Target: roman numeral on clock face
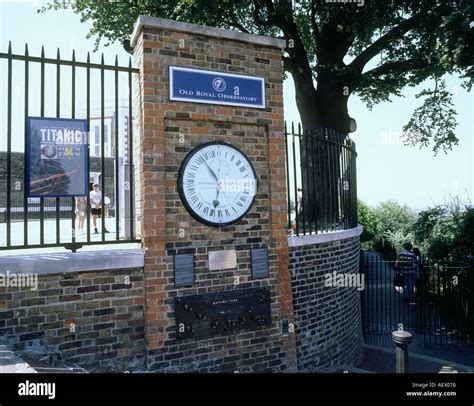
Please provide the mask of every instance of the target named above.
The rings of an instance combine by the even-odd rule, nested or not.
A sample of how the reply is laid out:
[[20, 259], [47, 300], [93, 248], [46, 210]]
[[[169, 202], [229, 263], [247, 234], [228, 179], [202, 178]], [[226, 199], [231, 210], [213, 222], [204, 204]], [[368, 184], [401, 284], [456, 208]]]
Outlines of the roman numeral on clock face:
[[256, 174], [251, 161], [241, 150], [231, 145], [221, 142], [212, 142], [199, 145], [189, 153], [181, 164], [178, 175], [178, 189], [181, 201], [189, 214], [197, 220], [209, 226], [225, 226], [237, 222], [250, 210], [255, 198]]

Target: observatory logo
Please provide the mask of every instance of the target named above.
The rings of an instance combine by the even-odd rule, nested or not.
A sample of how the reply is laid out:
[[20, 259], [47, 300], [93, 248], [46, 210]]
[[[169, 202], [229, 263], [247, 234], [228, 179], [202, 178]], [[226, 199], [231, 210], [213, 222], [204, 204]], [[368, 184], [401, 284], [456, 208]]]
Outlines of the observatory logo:
[[215, 77], [212, 83], [213, 88], [218, 92], [222, 92], [225, 90], [227, 85], [225, 80], [224, 79], [220, 77]]

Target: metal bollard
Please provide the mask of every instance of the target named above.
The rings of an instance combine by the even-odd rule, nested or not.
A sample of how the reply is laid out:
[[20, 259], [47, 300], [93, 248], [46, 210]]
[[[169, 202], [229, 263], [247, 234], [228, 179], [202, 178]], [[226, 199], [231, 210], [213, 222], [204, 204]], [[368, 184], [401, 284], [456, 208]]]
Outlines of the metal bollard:
[[404, 331], [393, 331], [392, 334], [392, 339], [396, 346], [396, 373], [407, 373], [409, 369], [408, 347], [412, 340], [412, 334], [408, 332]]

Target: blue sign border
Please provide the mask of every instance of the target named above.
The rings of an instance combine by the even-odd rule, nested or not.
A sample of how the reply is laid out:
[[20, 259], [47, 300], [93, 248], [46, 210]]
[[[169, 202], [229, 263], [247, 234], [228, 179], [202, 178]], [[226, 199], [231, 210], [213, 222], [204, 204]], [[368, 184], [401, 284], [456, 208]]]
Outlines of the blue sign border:
[[[183, 67], [169, 65], [169, 97], [170, 101], [177, 101], [207, 104], [234, 106], [262, 109], [266, 109], [266, 99], [265, 78], [247, 75], [235, 74], [225, 72]], [[235, 102], [231, 102], [208, 100], [193, 98], [192, 96], [188, 97], [182, 97], [174, 95], [173, 92], [174, 79], [173, 74], [175, 70], [206, 74], [243, 79], [248, 79], [260, 81], [261, 83], [262, 95], [261, 93], [262, 100], [262, 104], [256, 104]]]
[[[25, 188], [26, 196], [35, 198], [62, 197], [67, 197], [88, 196], [89, 190], [88, 191], [89, 181], [89, 125], [87, 119], [77, 119], [53, 117], [27, 116], [25, 122], [27, 136], [26, 139], [26, 149], [25, 153], [26, 157], [25, 180]], [[51, 194], [43, 195], [31, 194], [30, 187], [30, 157], [31, 159], [30, 144], [31, 137], [30, 128], [31, 130], [30, 121], [32, 120], [64, 121], [83, 122], [85, 130], [88, 134], [86, 146], [86, 154], [84, 154], [84, 167], [85, 171], [84, 186], [84, 194]]]

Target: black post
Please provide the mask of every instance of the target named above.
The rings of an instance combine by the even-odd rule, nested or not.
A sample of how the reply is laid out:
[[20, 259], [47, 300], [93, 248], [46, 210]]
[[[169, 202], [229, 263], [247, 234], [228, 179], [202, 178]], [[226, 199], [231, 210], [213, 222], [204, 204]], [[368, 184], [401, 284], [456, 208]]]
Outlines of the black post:
[[9, 42], [8, 53], [8, 72], [7, 111], [7, 180], [6, 211], [6, 233], [7, 239], [6, 243], [8, 248], [11, 244], [11, 169], [12, 166], [11, 163], [12, 158], [11, 153], [11, 138], [12, 116], [12, 55], [11, 42]]
[[[41, 51], [41, 69], [40, 90], [41, 88], [40, 95], [41, 117], [44, 117], [44, 99], [45, 91], [44, 87], [45, 77], [45, 73], [44, 50], [44, 45]], [[44, 245], [44, 199], [42, 196], [40, 199], [40, 245]]]
[[[118, 69], [118, 58], [116, 55], [115, 62], [115, 119], [114, 123], [115, 149], [115, 181], [114, 204], [115, 223], [116, 233], [116, 240], [119, 241], [119, 214], [120, 210], [119, 201], [120, 192], [119, 187], [120, 187], [119, 182], [119, 138], [118, 101], [118, 78], [119, 74]], [[110, 139], [112, 142], [112, 133]]]
[[291, 217], [291, 207], [290, 186], [289, 164], [288, 143], [288, 141], [287, 124], [285, 120], [284, 126], [285, 148], [286, 163], [287, 193], [288, 218], [288, 230], [289, 234], [292, 230]]
[[[29, 101], [28, 97], [29, 93], [29, 59], [28, 46], [29, 45], [25, 44], [25, 66], [24, 71], [25, 89], [24, 98], [25, 96], [24, 109], [25, 118], [24, 139], [24, 147], [26, 152], [27, 140], [28, 134], [27, 122], [28, 112], [29, 111], [28, 107]], [[23, 194], [23, 208], [24, 230], [24, 246], [28, 246], [28, 199], [26, 191], [26, 178], [27, 180], [26, 168], [28, 167], [27, 158], [25, 152], [24, 157], [24, 167]]]
[[101, 76], [100, 84], [101, 96], [101, 155], [101, 186], [100, 184], [101, 192], [101, 237], [102, 241], [105, 241], [105, 207], [104, 203], [105, 183], [105, 123], [104, 119], [105, 111], [105, 82], [104, 75], [105, 77], [104, 64], [104, 56], [102, 52], [101, 63], [101, 68], [100, 72]]
[[[71, 111], [71, 117], [75, 120], [75, 104], [76, 94], [75, 96], [76, 86], [75, 84], [76, 80], [76, 72], [75, 68], [76, 68], [75, 52], [73, 49], [72, 58], [72, 75], [71, 92], [72, 96]], [[71, 216], [72, 238], [72, 242], [74, 246], [76, 240], [76, 236], [75, 221], [76, 217], [75, 212], [75, 197], [71, 197]]]
[[[56, 78], [56, 117], [59, 118], [60, 116], [60, 82], [61, 84], [60, 77], [60, 51], [58, 47], [57, 51]], [[60, 244], [60, 198], [56, 196], [55, 200], [56, 208], [56, 244]]]
[[128, 142], [129, 152], [128, 150], [129, 160], [129, 167], [130, 173], [129, 177], [130, 205], [130, 234], [129, 238], [133, 239], [135, 235], [134, 230], [134, 199], [135, 197], [133, 191], [134, 180], [133, 165], [133, 133], [132, 98], [132, 61], [129, 57], [129, 69], [128, 73], [129, 77], [129, 118], [128, 122], [129, 128], [128, 135], [129, 137]]

